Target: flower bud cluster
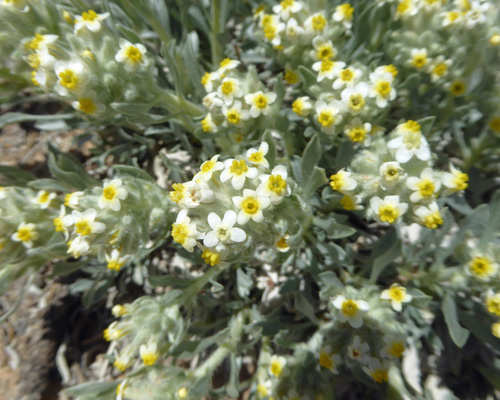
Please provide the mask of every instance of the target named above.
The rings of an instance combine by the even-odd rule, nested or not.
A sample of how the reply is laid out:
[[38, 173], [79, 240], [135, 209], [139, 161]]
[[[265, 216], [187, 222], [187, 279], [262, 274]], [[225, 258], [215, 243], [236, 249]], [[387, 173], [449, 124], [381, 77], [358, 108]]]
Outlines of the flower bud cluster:
[[160, 356], [168, 351], [169, 347], [180, 339], [183, 331], [183, 321], [178, 306], [166, 303], [165, 297], [152, 298], [147, 295], [136, 300], [132, 304], [115, 305], [112, 310], [113, 315], [120, 319], [110, 324], [104, 332], [104, 337], [107, 341], [118, 342], [120, 350], [116, 352], [116, 346], [110, 346], [110, 349], [114, 349], [114, 366], [121, 371], [129, 368], [139, 357], [144, 365], [150, 366], [156, 363]]
[[398, 73], [397, 69], [392, 65], [381, 66], [370, 72], [364, 65], [356, 63], [351, 65], [328, 58], [314, 62], [312, 69], [317, 72], [317, 80], [318, 84], [310, 89], [310, 93], [316, 95], [316, 100], [307, 96], [297, 97], [292, 104], [292, 109], [300, 118], [309, 116], [315, 126], [326, 134], [331, 135], [342, 132], [352, 141], [356, 143], [366, 143], [371, 134], [376, 128], [375, 124], [382, 122], [385, 115], [384, 110], [389, 109], [392, 101], [396, 99], [395, 78]]
[[218, 155], [203, 163], [199, 172], [188, 182], [174, 184], [170, 196], [177, 204], [180, 210], [172, 227], [172, 238], [190, 252], [197, 246], [201, 249], [203, 259], [212, 266], [224, 262], [244, 261], [253, 258], [255, 251], [261, 247], [274, 248], [283, 251], [299, 246], [304, 222], [308, 216], [308, 208], [300, 197], [296, 184], [288, 174], [287, 167], [277, 164], [272, 170], [266, 157], [270, 146], [264, 141], [259, 148], [248, 149], [245, 157], [232, 158], [221, 162]]
[[468, 176], [450, 164], [450, 172], [435, 171], [432, 167], [431, 154], [428, 143], [421, 131], [421, 127], [418, 122], [410, 120], [401, 124], [386, 138], [377, 135], [370, 147], [356, 155], [348, 169], [342, 169], [330, 177], [330, 185], [333, 190], [343, 194], [340, 204], [347, 210], [362, 210], [367, 204], [367, 216], [381, 223], [393, 223], [403, 220], [408, 223], [416, 222], [429, 228], [437, 228], [443, 221], [436, 198], [465, 190], [468, 185]]
[[220, 63], [220, 67], [214, 72], [206, 72], [201, 81], [207, 93], [202, 102], [209, 111], [201, 121], [202, 132], [216, 133], [224, 131], [234, 136], [236, 141], [253, 134], [261, 128], [265, 128], [272, 124], [277, 115], [280, 105], [275, 92], [267, 90], [258, 78], [254, 69], [245, 73], [239, 72], [240, 62], [226, 58]]

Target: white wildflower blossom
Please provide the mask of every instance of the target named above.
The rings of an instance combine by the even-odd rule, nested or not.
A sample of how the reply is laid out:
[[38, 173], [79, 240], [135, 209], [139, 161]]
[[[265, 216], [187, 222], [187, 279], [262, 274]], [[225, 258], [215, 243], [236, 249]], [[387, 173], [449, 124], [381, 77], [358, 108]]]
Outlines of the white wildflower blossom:
[[98, 205], [101, 209], [108, 208], [114, 211], [119, 211], [121, 208], [121, 200], [128, 198], [128, 193], [126, 189], [122, 186], [122, 179], [112, 179], [114, 180], [104, 182], [103, 187], [102, 193], [98, 201]]
[[147, 51], [144, 45], [138, 43], [134, 44], [122, 38], [120, 38], [119, 42], [120, 50], [116, 53], [115, 58], [116, 62], [124, 63], [125, 69], [129, 72], [133, 72], [140, 66], [144, 67], [148, 65], [149, 62], [146, 56]]
[[208, 224], [212, 230], [205, 235], [203, 242], [206, 247], [214, 247], [221, 243], [242, 243], [247, 237], [246, 233], [243, 229], [235, 227], [234, 226], [237, 220], [237, 214], [232, 210], [227, 210], [222, 220], [216, 213], [212, 212], [208, 214]]
[[408, 203], [401, 203], [398, 195], [394, 195], [392, 196], [387, 196], [383, 199], [378, 197], [374, 197], [370, 199], [371, 213], [377, 221], [381, 223], [386, 222], [392, 224], [399, 220], [404, 213], [408, 210]]
[[264, 93], [261, 91], [251, 94], [245, 95], [245, 101], [250, 107], [249, 115], [253, 118], [257, 118], [261, 115], [268, 115], [271, 110], [270, 105], [275, 101], [277, 97], [276, 93], [272, 92]]
[[237, 219], [238, 224], [242, 225], [247, 223], [251, 219], [255, 222], [259, 223], [264, 221], [263, 210], [269, 207], [271, 203], [269, 196], [261, 195], [255, 191], [247, 189], [243, 189], [243, 196], [234, 196], [232, 200], [235, 206], [240, 210]]
[[220, 176], [220, 181], [225, 182], [231, 180], [232, 186], [235, 190], [241, 190], [245, 183], [246, 178], [253, 179], [258, 176], [258, 172], [257, 168], [252, 167], [248, 167], [248, 166], [245, 160], [228, 159], [224, 163], [225, 168], [222, 172]]
[[363, 314], [369, 310], [369, 306], [367, 302], [362, 300], [358, 300], [348, 299], [342, 295], [338, 295], [333, 301], [333, 306], [339, 310], [337, 317], [338, 321], [342, 323], [347, 322], [352, 328], [357, 329], [361, 327], [363, 323]]
[[83, 29], [85, 28], [90, 31], [95, 33], [101, 30], [102, 21], [109, 17], [109, 13], [105, 13], [99, 14], [92, 10], [87, 10], [89, 11], [83, 12], [81, 16], [75, 16], [75, 26], [74, 24], [75, 33], [79, 33]]

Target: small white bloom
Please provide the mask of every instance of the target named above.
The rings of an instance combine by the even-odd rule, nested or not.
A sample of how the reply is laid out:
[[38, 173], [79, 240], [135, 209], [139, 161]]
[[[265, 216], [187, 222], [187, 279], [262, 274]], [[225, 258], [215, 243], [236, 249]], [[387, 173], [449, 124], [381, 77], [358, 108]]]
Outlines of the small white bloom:
[[387, 146], [391, 149], [396, 149], [395, 158], [400, 163], [406, 163], [414, 156], [415, 156], [422, 161], [428, 161], [431, 157], [429, 146], [425, 138], [422, 134], [419, 128], [412, 131], [401, 133], [397, 130], [394, 136], [397, 136], [388, 142]]
[[287, 361], [285, 357], [277, 355], [272, 355], [271, 357], [269, 369], [269, 373], [277, 378], [288, 375], [288, 371], [289, 372], [286, 368]]
[[220, 76], [224, 75], [226, 72], [232, 70], [236, 68], [240, 65], [240, 61], [227, 58], [225, 58], [220, 62], [220, 66], [216, 73]]
[[412, 202], [417, 203], [423, 200], [431, 200], [435, 198], [441, 186], [441, 182], [434, 178], [433, 169], [428, 167], [428, 168], [423, 169], [420, 175], [420, 178], [416, 177], [410, 177], [407, 179], [406, 184], [409, 189], [415, 191], [411, 194], [410, 199]]
[[473, 1], [470, 5], [470, 10], [466, 12], [464, 17], [465, 23], [466, 28], [471, 29], [480, 24], [484, 24], [487, 20], [487, 13], [491, 6], [490, 2]]
[[294, 0], [285, 0], [280, 2], [280, 4], [273, 6], [273, 11], [275, 14], [279, 14], [282, 20], [286, 21], [290, 18], [292, 14], [299, 12], [302, 8], [302, 3], [298, 1]]
[[251, 117], [256, 118], [261, 115], [268, 115], [271, 110], [270, 105], [276, 100], [277, 96], [275, 92], [269, 92], [265, 94], [261, 91], [251, 94], [245, 95], [245, 102], [251, 107], [249, 112]]
[[320, 36], [316, 36], [313, 40], [313, 49], [311, 52], [311, 57], [316, 60], [325, 60], [334, 58], [336, 56], [337, 52], [331, 40], [327, 40]]
[[81, 191], [76, 191], [78, 192], [74, 192], [66, 194], [64, 202], [64, 205], [71, 208], [76, 208], [79, 206], [79, 202], [80, 198], [84, 196], [85, 193]]
[[468, 182], [469, 178], [467, 174], [463, 172], [456, 168], [450, 163], [450, 173], [445, 173], [442, 178], [442, 182], [445, 187], [448, 188], [447, 192], [443, 194], [448, 194], [453, 193], [457, 191], [461, 191], [465, 190], [468, 186]]
[[336, 71], [336, 78], [333, 83], [332, 87], [336, 90], [342, 89], [344, 87], [351, 87], [355, 85], [361, 77], [362, 73], [359, 69], [354, 68], [350, 67], [347, 67], [340, 70]]
[[77, 100], [71, 103], [72, 107], [77, 110], [89, 115], [99, 115], [103, 113], [106, 109], [105, 105], [97, 101], [97, 95], [95, 91], [89, 91], [89, 92], [82, 94], [77, 97]]
[[22, 12], [26, 12], [30, 9], [29, 8], [27, 4], [27, 0], [1, 0], [1, 5], [5, 7], [10, 7]]
[[90, 249], [89, 243], [85, 240], [85, 238], [81, 236], [77, 236], [72, 240], [68, 243], [68, 247], [67, 254], [70, 254], [76, 259], [88, 253]]
[[50, 193], [44, 190], [40, 190], [42, 191], [38, 191], [36, 198], [32, 199], [32, 202], [39, 205], [41, 209], [46, 209], [49, 207], [52, 202], [57, 196], [55, 193]]
[[385, 346], [381, 350], [380, 354], [385, 358], [396, 361], [402, 357], [405, 351], [405, 337], [398, 335], [385, 335], [383, 339], [385, 344]]
[[139, 353], [141, 358], [143, 362], [146, 366], [150, 366], [152, 365], [158, 360], [159, 356], [157, 345], [155, 342], [152, 342], [146, 345], [144, 344], [140, 346]]
[[218, 99], [218, 95], [215, 91], [206, 95], [203, 100], [203, 105], [212, 112], [214, 110], [218, 111], [224, 104], [224, 103], [219, 97]]
[[366, 301], [360, 300], [346, 299], [344, 295], [339, 295], [334, 299], [333, 303], [334, 307], [339, 310], [337, 317], [340, 323], [348, 322], [352, 328], [357, 329], [361, 327], [363, 323], [363, 314], [369, 310], [369, 306]]
[[402, 311], [402, 303], [407, 303], [412, 300], [412, 296], [407, 293], [406, 288], [395, 283], [390, 286], [390, 288], [385, 290], [381, 292], [380, 298], [386, 300], [390, 300], [392, 307], [395, 311]]
[[97, 211], [93, 208], [86, 210], [83, 213], [73, 209], [72, 214], [63, 217], [63, 222], [65, 226], [70, 226], [74, 225], [75, 233], [83, 237], [92, 235], [100, 233], [104, 231], [106, 227], [106, 225], [100, 222], [94, 221], [97, 215]]
[[214, 90], [215, 83], [219, 81], [221, 75], [217, 72], [205, 72], [205, 73], [201, 79], [201, 82], [205, 89], [208, 94]]
[[241, 190], [245, 183], [246, 178], [253, 179], [257, 177], [258, 173], [257, 168], [251, 167], [249, 168], [245, 160], [228, 159], [224, 163], [225, 168], [222, 172], [220, 176], [220, 181], [225, 182], [231, 180], [232, 186], [235, 190]]
[[298, 23], [294, 18], [290, 18], [286, 24], [285, 31], [285, 35], [290, 41], [294, 42], [298, 42], [304, 34], [304, 30]]
[[363, 367], [363, 369], [368, 375], [372, 377], [375, 382], [380, 383], [386, 382], [388, 379], [388, 374], [389, 364], [387, 360], [385, 360], [381, 363], [377, 358], [372, 358], [367, 362], [367, 367]]
[[215, 201], [215, 195], [213, 191], [208, 188], [207, 181], [201, 179], [196, 181], [190, 181], [183, 184], [183, 197], [178, 203], [180, 208], [195, 208], [202, 204], [207, 204], [211, 203]]
[[291, 194], [291, 190], [287, 182], [287, 170], [285, 166], [281, 165], [276, 165], [273, 169], [270, 175], [264, 174], [260, 175], [258, 179], [262, 182], [257, 189], [257, 193], [261, 195], [268, 196], [274, 205], [279, 204], [285, 196], [289, 196]]
[[321, 100], [321, 101], [316, 102], [315, 106], [316, 110], [316, 121], [320, 124], [322, 131], [328, 134], [332, 134], [335, 130], [335, 126], [341, 123], [343, 118], [341, 112], [344, 108], [342, 104], [337, 100], [331, 100], [328, 104]]
[[238, 215], [237, 220], [238, 224], [243, 225], [247, 223], [251, 219], [258, 223], [264, 221], [264, 218], [262, 210], [267, 208], [271, 203], [270, 198], [264, 195], [260, 195], [255, 191], [247, 189], [243, 189], [243, 196], [234, 196], [232, 200], [234, 204], [240, 211]]
[[317, 81], [320, 82], [326, 78], [332, 81], [336, 75], [337, 77], [340, 72], [346, 65], [344, 62], [338, 61], [335, 62], [329, 59], [318, 61], [311, 66], [313, 70], [318, 72]]
[[227, 122], [232, 125], [239, 126], [243, 123], [242, 122], [248, 119], [250, 115], [247, 110], [242, 110], [242, 105], [240, 101], [236, 101], [229, 107], [223, 104], [222, 110]]
[[381, 165], [379, 169], [380, 183], [381, 187], [385, 190], [390, 190], [394, 188], [394, 186], [400, 182], [404, 181], [407, 175], [404, 171], [399, 162], [386, 162]]
[[368, 344], [364, 342], [362, 342], [360, 337], [357, 334], [353, 339], [352, 343], [348, 347], [348, 355], [351, 359], [356, 360], [361, 363], [364, 364], [368, 362], [370, 358], [369, 356], [370, 348]]
[[438, 205], [434, 201], [427, 206], [428, 207], [422, 206], [416, 208], [414, 212], [418, 219], [419, 223], [431, 229], [435, 229], [439, 227], [443, 222]]
[[201, 165], [200, 170], [193, 178], [193, 181], [198, 181], [196, 180], [201, 179], [207, 182], [211, 180], [214, 172], [224, 169], [224, 164], [218, 161], [219, 155], [214, 155], [210, 160], [206, 161]]
[[144, 45], [138, 43], [134, 44], [122, 38], [120, 38], [119, 42], [120, 50], [116, 53], [115, 58], [116, 62], [124, 63], [125, 68], [128, 72], [132, 72], [136, 70], [138, 66], [144, 67], [148, 65], [148, 59], [146, 56], [147, 51]]
[[370, 80], [371, 84], [369, 94], [370, 97], [375, 98], [377, 106], [380, 108], [384, 108], [387, 106], [388, 102], [394, 100], [396, 97], [396, 91], [392, 85], [394, 79], [393, 75], [389, 72], [374, 72], [370, 74]]
[[304, 96], [297, 98], [292, 104], [292, 110], [298, 115], [302, 117], [304, 117], [308, 115], [312, 109], [313, 106], [308, 96]]
[[328, 21], [322, 13], [316, 13], [307, 18], [304, 24], [305, 30], [308, 35], [315, 35], [315, 39], [322, 36], [321, 35], [325, 32], [328, 27]]
[[258, 149], [252, 148], [247, 151], [246, 156], [248, 160], [254, 164], [264, 166], [262, 167], [267, 168], [269, 167], [269, 163], [265, 157], [265, 155], [267, 155], [269, 148], [269, 146], [267, 142], [262, 142]]
[[27, 223], [21, 222], [18, 227], [15, 233], [11, 235], [11, 239], [17, 242], [21, 242], [24, 247], [28, 249], [33, 248], [33, 242], [39, 238], [39, 233], [35, 224], [31, 223]]
[[75, 25], [74, 27], [76, 35], [84, 28], [94, 33], [100, 31], [101, 27], [101, 21], [109, 17], [109, 13], [105, 13], [99, 14], [92, 10], [87, 10], [89, 11], [83, 12], [81, 16], [75, 16]]
[[103, 190], [98, 202], [100, 209], [109, 208], [114, 211], [119, 211], [121, 208], [121, 204], [120, 200], [124, 200], [128, 197], [128, 193], [126, 189], [122, 185], [122, 179], [114, 179], [110, 181], [106, 180], [103, 185]]
[[82, 91], [88, 78], [83, 63], [77, 59], [66, 62], [59, 61], [54, 64], [54, 69], [58, 79], [55, 89], [58, 94], [62, 96], [67, 96], [71, 93], [77, 93]]
[[350, 195], [354, 190], [357, 186], [357, 181], [351, 177], [352, 173], [341, 168], [336, 174], [330, 176], [330, 185], [332, 190], [339, 191], [344, 194]]
[[418, 69], [419, 70], [423, 69], [429, 62], [428, 53], [427, 49], [423, 48], [419, 48], [421, 49], [412, 49], [410, 55], [411, 53], [411, 58], [408, 62], [408, 64]]
[[113, 249], [110, 255], [106, 254], [105, 255], [105, 259], [108, 264], [107, 263], [107, 268], [111, 270], [119, 271], [127, 262], [129, 260], [130, 256], [126, 255], [125, 256], [121, 256], [120, 251], [117, 249]]
[[221, 83], [217, 90], [218, 96], [223, 99], [225, 104], [230, 106], [235, 98], [239, 98], [243, 96], [243, 92], [240, 86], [240, 82], [236, 79], [232, 78], [224, 78]]
[[364, 109], [366, 103], [365, 99], [367, 98], [369, 89], [368, 85], [364, 82], [359, 82], [355, 86], [344, 89], [341, 93], [341, 98], [344, 105], [347, 109], [352, 115], [356, 115]]
[[26, 45], [29, 49], [40, 53], [44, 52], [48, 52], [48, 46], [53, 43], [58, 39], [58, 35], [48, 34], [43, 35], [37, 33]]
[[360, 118], [357, 117], [352, 119], [350, 123], [345, 125], [344, 132], [350, 140], [356, 143], [363, 142], [368, 143], [367, 134], [371, 133], [372, 129], [372, 125], [366, 121], [364, 124]]
[[378, 197], [374, 197], [370, 199], [371, 213], [378, 222], [387, 222], [391, 224], [399, 220], [402, 215], [408, 210], [408, 203], [400, 203], [400, 198], [396, 195], [394, 196], [386, 196], [383, 200]]
[[431, 82], [435, 82], [447, 76], [449, 72], [449, 68], [452, 64], [452, 60], [446, 59], [443, 55], [439, 55], [429, 66], [429, 71], [431, 75]]
[[182, 245], [187, 251], [192, 252], [197, 242], [196, 239], [204, 239], [204, 234], [198, 231], [196, 224], [191, 223], [190, 219], [187, 215], [187, 209], [182, 209], [179, 213], [177, 217], [176, 221], [172, 226], [172, 234], [173, 240]]
[[329, 369], [333, 374], [338, 374], [339, 372], [337, 368], [341, 361], [340, 355], [333, 353], [330, 346], [326, 346], [320, 350], [319, 355], [319, 364], [323, 367]]
[[222, 220], [216, 213], [212, 212], [208, 215], [208, 221], [209, 225], [212, 230], [205, 235], [204, 241], [204, 245], [208, 247], [214, 247], [221, 243], [242, 243], [246, 238], [246, 232], [242, 229], [234, 227], [237, 220], [236, 212], [227, 209]]
[[335, 8], [335, 11], [332, 17], [333, 20], [337, 22], [342, 22], [343, 25], [345, 29], [351, 29], [353, 17], [354, 9], [349, 3], [343, 3]]

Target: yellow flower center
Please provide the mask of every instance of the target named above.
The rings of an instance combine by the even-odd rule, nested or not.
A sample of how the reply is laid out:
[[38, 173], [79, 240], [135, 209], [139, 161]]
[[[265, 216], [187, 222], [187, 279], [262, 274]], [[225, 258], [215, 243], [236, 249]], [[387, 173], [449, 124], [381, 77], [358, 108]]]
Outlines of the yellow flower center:
[[268, 392], [267, 388], [263, 384], [259, 384], [257, 387], [257, 391], [261, 397], [265, 397], [268, 396]]
[[451, 84], [450, 88], [450, 92], [455, 96], [459, 96], [462, 95], [465, 91], [466, 87], [464, 82], [460, 81], [455, 81]]
[[235, 86], [233, 81], [224, 81], [221, 86], [221, 90], [223, 94], [227, 96], [233, 93], [235, 89]]
[[119, 271], [124, 264], [125, 263], [120, 262], [117, 260], [112, 260], [108, 262], [107, 267], [108, 269], [112, 270]]
[[358, 311], [358, 307], [357, 303], [354, 300], [348, 299], [342, 303], [342, 311], [344, 315], [351, 317], [356, 315]]
[[268, 189], [273, 192], [280, 196], [282, 195], [286, 188], [286, 180], [282, 179], [283, 178], [279, 175], [272, 175], [269, 177], [268, 184]]
[[174, 190], [169, 192], [169, 195], [172, 200], [173, 201], [177, 203], [183, 199], [184, 195], [185, 188], [183, 184], [181, 183], [175, 183], [171, 186]]
[[209, 172], [210, 171], [214, 168], [216, 162], [209, 160], [205, 162], [204, 162], [201, 167], [201, 171], [205, 172]]
[[317, 51], [317, 55], [318, 59], [323, 60], [329, 59], [333, 57], [333, 55], [334, 55], [332, 46], [327, 43], [325, 44], [320, 45]]
[[263, 94], [259, 94], [255, 96], [253, 102], [256, 107], [260, 109], [264, 109], [268, 106], [268, 102], [267, 97]]
[[340, 79], [345, 82], [349, 82], [353, 80], [354, 76], [354, 74], [352, 70], [348, 68], [347, 69], [343, 69], [340, 73]]
[[230, 65], [232, 60], [230, 58], [227, 58], [223, 59], [220, 63], [220, 67], [223, 68], [224, 68]]
[[252, 153], [249, 158], [249, 161], [256, 163], [259, 163], [263, 161], [265, 159], [260, 151], [255, 151], [257, 152]]
[[353, 210], [356, 208], [356, 204], [352, 196], [344, 195], [340, 201], [340, 203], [346, 211], [347, 210]]
[[62, 220], [62, 218], [58, 217], [53, 219], [53, 222], [55, 229], [56, 232], [60, 232], [64, 231], [64, 226]]
[[366, 130], [361, 126], [358, 126], [351, 128], [348, 133], [348, 136], [352, 142], [361, 142], [365, 139], [366, 135]]
[[443, 76], [446, 72], [448, 67], [447, 64], [443, 63], [438, 63], [440, 64], [436, 64], [433, 69], [433, 73], [438, 76]]
[[17, 230], [17, 235], [20, 241], [27, 242], [28, 242], [35, 238], [36, 235], [35, 235], [33, 230], [29, 227], [22, 227]]
[[327, 352], [323, 351], [319, 353], [319, 362], [321, 366], [328, 369], [332, 369], [334, 365], [333, 359], [330, 356]]
[[414, 148], [418, 148], [421, 146], [421, 142], [422, 136], [420, 132], [408, 132], [404, 135], [403, 142], [409, 150], [410, 149]]
[[276, 35], [277, 27], [271, 21], [270, 23], [264, 26], [264, 34], [267, 39], [270, 40], [274, 39]]
[[399, 216], [399, 209], [395, 206], [392, 204], [382, 204], [379, 208], [379, 215], [382, 222], [394, 223], [397, 219]]
[[292, 104], [292, 110], [298, 115], [302, 115], [304, 107], [304, 101], [301, 99], [296, 99]]
[[500, 34], [493, 34], [490, 38], [490, 40], [489, 41], [492, 46], [499, 46], [500, 44]]
[[411, 120], [409, 120], [402, 124], [403, 129], [404, 129], [411, 132], [420, 132], [421, 128], [420, 124], [418, 122]]
[[220, 258], [218, 253], [207, 249], [202, 253], [202, 257], [204, 261], [212, 266], [214, 266], [218, 263]]
[[312, 28], [316, 31], [322, 31], [324, 28], [326, 24], [326, 19], [323, 15], [319, 14], [312, 17]]
[[389, 296], [393, 301], [397, 302], [401, 302], [405, 299], [406, 290], [404, 287], [398, 286], [394, 286], [389, 289]]
[[289, 248], [288, 244], [285, 238], [286, 237], [281, 237], [276, 244], [276, 247], [281, 250], [285, 250]]
[[277, 377], [279, 377], [281, 374], [283, 370], [283, 366], [281, 362], [278, 360], [273, 360], [271, 363], [270, 370], [273, 375]]
[[205, 86], [209, 83], [210, 79], [210, 75], [211, 77], [210, 73], [206, 72], [205, 73], [201, 79], [202, 86], [203, 85]]
[[403, 342], [393, 342], [388, 350], [388, 353], [394, 357], [399, 358], [401, 358], [405, 350], [405, 347]]
[[455, 186], [456, 190], [465, 190], [468, 186], [467, 181], [468, 183], [469, 178], [467, 174], [462, 172], [457, 172], [454, 177], [453, 182]]
[[471, 273], [476, 276], [482, 278], [487, 277], [491, 275], [493, 271], [493, 267], [491, 262], [488, 258], [484, 257], [480, 257], [478, 256], [473, 259], [470, 263], [469, 268]]
[[59, 82], [60, 84], [68, 89], [74, 89], [78, 86], [79, 79], [72, 70], [68, 69], [65, 70], [59, 73], [59, 78], [60, 78]]
[[385, 71], [390, 73], [395, 77], [397, 76], [398, 72], [397, 68], [392, 64], [388, 65], [387, 65], [384, 67]]
[[390, 165], [392, 166], [388, 166], [384, 173], [384, 176], [385, 180], [390, 182], [398, 179], [400, 175], [400, 170], [396, 166]]
[[49, 200], [49, 194], [48, 192], [43, 192], [39, 197], [38, 199], [38, 203], [41, 204], [47, 203]]
[[324, 127], [328, 127], [335, 123], [335, 117], [333, 113], [328, 110], [324, 110], [319, 113], [317, 120]]
[[322, 60], [320, 67], [320, 72], [324, 73], [327, 72], [331, 71], [334, 65], [334, 62], [328, 59], [323, 61]]
[[486, 301], [486, 305], [488, 312], [495, 315], [500, 316], [500, 296], [498, 293], [497, 295], [490, 297], [488, 297]]
[[494, 336], [498, 338], [500, 338], [500, 322], [498, 322], [493, 324], [492, 323], [491, 331]]
[[86, 11], [88, 12], [83, 12], [81, 16], [84, 21], [90, 22], [95, 21], [98, 17], [98, 16], [95, 11], [91, 10]]
[[338, 6], [339, 10], [343, 15], [345, 19], [350, 20], [352, 17], [354, 10], [354, 9], [349, 3], [345, 3]]
[[426, 178], [417, 183], [417, 186], [421, 195], [424, 197], [430, 197], [434, 194], [435, 188], [435, 186], [432, 180]]
[[330, 181], [331, 179], [330, 185], [332, 189], [338, 191], [342, 189], [345, 183], [344, 180], [343, 176], [340, 174], [338, 173], [330, 176]]
[[362, 95], [360, 94], [354, 94], [350, 96], [348, 106], [353, 110], [357, 111], [361, 110], [364, 106], [365, 105], [365, 101]]
[[259, 203], [256, 197], [247, 197], [242, 201], [241, 205], [241, 209], [247, 214], [253, 215], [257, 213], [259, 210]]
[[184, 387], [182, 387], [178, 390], [177, 394], [180, 399], [184, 399], [187, 398], [188, 394], [188, 390]]
[[231, 173], [239, 176], [244, 174], [248, 171], [248, 167], [245, 161], [243, 160], [233, 160], [231, 165], [230, 167], [230, 171]]
[[115, 187], [111, 186], [108, 186], [103, 189], [103, 196], [106, 200], [110, 201], [114, 199], [116, 196], [116, 191]]
[[37, 69], [40, 67], [41, 63], [41, 61], [39, 56], [37, 53], [33, 53], [28, 56], [28, 63], [32, 69]]
[[187, 224], [181, 223], [177, 223], [179, 224], [173, 224], [172, 229], [172, 234], [173, 240], [182, 245], [185, 242], [189, 235], [189, 228]]
[[388, 379], [388, 372], [385, 370], [376, 370], [371, 373], [372, 378], [378, 383], [386, 382]]
[[76, 233], [81, 235], [82, 236], [87, 236], [91, 234], [91, 227], [87, 220], [80, 220], [75, 223], [75, 229]]
[[385, 98], [389, 96], [391, 91], [391, 86], [390, 82], [383, 80], [378, 80], [375, 86], [375, 90], [381, 97]]
[[287, 10], [285, 9], [292, 7], [294, 3], [294, 0], [282, 0], [280, 3], [281, 6], [283, 10]]
[[143, 363], [147, 366], [151, 366], [152, 365], [158, 360], [159, 356], [159, 354], [155, 352], [146, 352], [148, 353], [144, 353], [141, 358], [142, 358]]
[[241, 116], [238, 110], [234, 109], [230, 109], [232, 110], [228, 110], [227, 114], [227, 118], [228, 122], [235, 125], [239, 123]]
[[442, 217], [439, 212], [435, 212], [426, 216], [424, 219], [424, 225], [428, 228], [433, 229], [437, 229], [439, 225], [443, 223]]
[[139, 49], [135, 46], [128, 46], [125, 51], [125, 55], [127, 59], [134, 63], [138, 63], [142, 61], [143, 57], [142, 54]]
[[289, 84], [294, 84], [298, 82], [299, 81], [299, 77], [298, 74], [291, 70], [286, 70], [284, 76], [285, 81]]
[[27, 47], [32, 50], [38, 50], [41, 43], [45, 40], [42, 34], [35, 34], [35, 36], [29, 43], [28, 41]]
[[72, 193], [68, 193], [70, 194], [66, 194], [65, 197], [64, 201], [64, 205], [68, 207], [70, 206], [71, 199], [73, 195]]
[[417, 54], [413, 56], [412, 65], [419, 69], [423, 68], [427, 63], [427, 56], [424, 54]]
[[79, 107], [80, 111], [81, 111], [87, 114], [92, 114], [96, 111], [97, 107], [93, 100], [89, 98], [80, 98], [78, 99]]
[[397, 13], [400, 14], [404, 14], [409, 10], [410, 6], [411, 5], [410, 0], [404, 0], [398, 5], [397, 9]]
[[495, 132], [499, 133], [500, 131], [500, 117], [495, 117], [493, 118], [492, 118], [489, 124], [490, 129], [494, 131]]
[[211, 121], [210, 114], [206, 114], [208, 115], [201, 121], [201, 126], [203, 131], [206, 132], [210, 132], [211, 128]]

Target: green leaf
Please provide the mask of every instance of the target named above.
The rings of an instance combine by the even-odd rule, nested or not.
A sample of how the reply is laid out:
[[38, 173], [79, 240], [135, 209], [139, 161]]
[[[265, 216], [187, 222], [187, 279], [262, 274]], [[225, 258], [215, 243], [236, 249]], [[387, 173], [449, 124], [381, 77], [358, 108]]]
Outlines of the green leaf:
[[0, 175], [2, 178], [0, 181], [3, 186], [23, 186], [27, 183], [31, 181], [36, 179], [36, 176], [28, 172], [21, 169], [15, 167], [7, 166], [0, 165]]
[[308, 197], [313, 195], [319, 187], [323, 186], [324, 184], [329, 183], [325, 173], [325, 169], [315, 166], [311, 174], [307, 180], [303, 191], [304, 197]]
[[377, 243], [374, 248], [372, 257], [373, 261], [373, 265], [370, 277], [370, 283], [375, 283], [382, 271], [396, 258], [401, 254], [401, 243], [397, 236], [397, 231], [392, 227]]
[[320, 142], [319, 135], [315, 134], [306, 146], [302, 155], [302, 176], [305, 182], [307, 182], [313, 171], [314, 167], [317, 166], [322, 154], [321, 144]]
[[39, 180], [32, 181], [28, 183], [28, 186], [35, 189], [42, 190], [61, 192], [67, 192], [71, 190], [71, 186], [65, 184], [55, 180], [51, 179], [37, 179]]
[[226, 391], [229, 396], [235, 398], [239, 396], [238, 386], [239, 380], [239, 375], [241, 363], [233, 351], [230, 355], [230, 372], [229, 381], [226, 387]]
[[149, 111], [153, 107], [154, 103], [121, 103], [115, 102], [111, 103], [111, 107], [120, 113], [125, 115], [136, 116], [141, 116]]
[[456, 305], [454, 300], [449, 293], [444, 298], [441, 307], [448, 330], [451, 338], [456, 345], [460, 348], [464, 346], [468, 339], [470, 334], [470, 331], [464, 328], [459, 324]]
[[187, 279], [182, 279], [168, 275], [163, 275], [159, 276], [149, 276], [148, 279], [149, 283], [154, 287], [164, 287], [168, 286], [181, 289], [186, 288], [193, 282], [193, 280]]
[[106, 394], [115, 394], [117, 385], [120, 384], [120, 381], [112, 381], [110, 382], [94, 382], [81, 384], [64, 390], [64, 393], [70, 396], [76, 397], [85, 395], [86, 396], [100, 396]]
[[263, 136], [262, 141], [267, 143], [269, 147], [268, 154], [267, 152], [266, 159], [268, 160], [270, 168], [271, 169], [275, 166], [276, 160], [276, 145], [272, 136], [272, 134], [270, 130], [266, 130]]
[[237, 287], [237, 291], [240, 297], [247, 297], [250, 293], [250, 291], [253, 286], [253, 281], [250, 276], [249, 276], [240, 268], [238, 268], [236, 272]]
[[125, 177], [139, 178], [146, 181], [153, 183], [155, 183], [155, 181], [148, 173], [143, 170], [142, 169], [127, 165], [114, 165], [113, 168], [117, 171], [120, 176]]
[[6, 113], [0, 117], [0, 129], [3, 128], [7, 125], [15, 123], [31, 121], [37, 121], [41, 123], [42, 121], [47, 122], [60, 121], [75, 118], [75, 113], [66, 114], [44, 115], [36, 115], [14, 112], [9, 112], [11, 113]]
[[432, 128], [437, 117], [433, 116], [429, 116], [424, 118], [417, 121], [420, 124], [421, 128], [421, 132], [425, 135], [423, 136], [429, 137]]
[[308, 299], [304, 293], [300, 291], [297, 291], [294, 298], [294, 307], [298, 310], [314, 323], [319, 325], [319, 322], [315, 315], [315, 311], [313, 306]]
[[482, 231], [480, 238], [480, 242], [479, 247], [484, 248], [492, 239], [497, 231], [500, 224], [500, 190], [497, 190], [493, 195], [489, 203], [490, 213], [487, 225]]

